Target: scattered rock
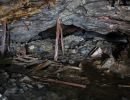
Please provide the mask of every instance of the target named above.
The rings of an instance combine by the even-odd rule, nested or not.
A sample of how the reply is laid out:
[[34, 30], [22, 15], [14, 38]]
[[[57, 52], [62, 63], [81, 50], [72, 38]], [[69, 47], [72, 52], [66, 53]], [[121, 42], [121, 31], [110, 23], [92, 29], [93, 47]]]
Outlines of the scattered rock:
[[112, 69], [110, 68], [114, 65], [115, 61], [113, 57], [109, 57], [111, 58], [108, 58], [102, 66], [102, 68]]
[[66, 49], [69, 48], [73, 49], [74, 47], [75, 49], [75, 45], [76, 46], [85, 39], [82, 39], [84, 38], [77, 36], [71, 35], [64, 38], [64, 45]]
[[31, 82], [32, 80], [27, 76], [23, 77], [21, 80], [20, 78], [20, 82], [25, 82], [23, 81]]
[[9, 88], [5, 91], [4, 95], [6, 96], [10, 96], [9, 95], [17, 93], [18, 89], [17, 87], [12, 87], [14, 88]]
[[29, 88], [28, 89], [27, 85], [23, 85], [25, 84], [21, 85], [22, 89], [25, 91], [27, 91]]

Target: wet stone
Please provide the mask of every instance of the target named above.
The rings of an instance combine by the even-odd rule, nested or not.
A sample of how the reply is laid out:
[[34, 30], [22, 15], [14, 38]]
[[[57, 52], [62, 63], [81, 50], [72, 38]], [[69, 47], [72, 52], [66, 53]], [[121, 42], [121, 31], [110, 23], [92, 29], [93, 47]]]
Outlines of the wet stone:
[[41, 89], [45, 87], [45, 86], [41, 84], [37, 84], [38, 89]]
[[22, 76], [22, 74], [17, 74], [17, 78], [21, 78]]

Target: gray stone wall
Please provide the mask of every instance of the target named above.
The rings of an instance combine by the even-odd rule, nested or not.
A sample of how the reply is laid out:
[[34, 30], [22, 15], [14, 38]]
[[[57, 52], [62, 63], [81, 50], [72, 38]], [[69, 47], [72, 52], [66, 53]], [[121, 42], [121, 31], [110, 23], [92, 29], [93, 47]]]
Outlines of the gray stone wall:
[[[102, 34], [105, 34], [109, 32], [119, 30], [123, 31], [128, 32], [130, 31], [129, 25], [130, 17], [129, 6], [127, 7], [119, 6], [115, 5], [117, 6], [113, 9], [110, 9], [109, 2], [106, 0], [60, 0], [56, 2], [58, 3], [57, 4], [49, 9], [48, 9], [47, 5], [44, 9], [43, 7], [42, 11], [38, 14], [36, 14], [31, 17], [26, 19], [24, 18], [16, 22], [9, 25], [10, 30], [11, 34], [11, 39], [16, 41], [19, 42], [25, 42], [29, 40], [31, 38], [37, 35], [38, 35], [38, 33], [46, 30], [56, 25], [56, 20], [58, 16], [61, 18], [63, 24], [68, 25], [74, 25], [82, 28], [86, 30], [90, 30], [98, 32]], [[28, 24], [29, 30], [26, 28], [24, 23]], [[49, 33], [52, 34], [56, 34], [54, 33]]]

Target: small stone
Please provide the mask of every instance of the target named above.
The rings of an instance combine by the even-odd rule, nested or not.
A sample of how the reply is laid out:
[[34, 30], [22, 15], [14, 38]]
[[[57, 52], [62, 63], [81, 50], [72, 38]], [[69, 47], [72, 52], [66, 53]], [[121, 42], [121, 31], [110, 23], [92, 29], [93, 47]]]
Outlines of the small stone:
[[22, 83], [21, 85], [20, 83], [20, 88], [24, 90], [25, 91], [27, 91], [30, 87], [29, 88], [28, 84]]
[[5, 78], [9, 78], [9, 76], [7, 72], [4, 72], [3, 75], [5, 75]]
[[31, 53], [35, 51], [36, 47], [33, 45], [32, 45], [28, 47], [28, 51]]
[[78, 36], [70, 35], [66, 37], [65, 36], [64, 41], [65, 49], [72, 48], [76, 48], [74, 47], [80, 43], [80, 42], [84, 40], [81, 36]]
[[110, 68], [115, 62], [114, 58], [112, 57], [108, 59], [107, 59], [105, 63], [103, 64], [102, 68], [106, 68], [110, 69]]
[[93, 57], [101, 57], [101, 56], [103, 52], [101, 48], [100, 47], [90, 56]]
[[16, 78], [17, 76], [17, 74], [16, 73], [12, 73], [11, 76], [11, 78]]
[[24, 91], [27, 91], [28, 89], [29, 88], [25, 85], [22, 86], [22, 87]]
[[21, 82], [27, 81], [31, 82], [32, 80], [27, 76], [23, 77], [20, 81]]
[[16, 86], [16, 83], [12, 83], [12, 86]]
[[14, 79], [10, 79], [10, 83], [11, 81], [13, 83], [17, 81]]
[[109, 10], [114, 10], [115, 8], [116, 7], [107, 6]]
[[128, 10], [130, 10], [130, 7], [128, 7]]
[[21, 77], [22, 77], [22, 74], [19, 74], [16, 76]]
[[3, 97], [2, 100], [8, 100], [7, 97]]
[[88, 51], [89, 50], [85, 47], [83, 47], [79, 49], [78, 52], [83, 55], [87, 55], [86, 54]]
[[69, 64], [74, 65], [75, 63], [75, 61], [73, 60], [69, 60]]
[[2, 94], [0, 94], [0, 98], [2, 98]]
[[67, 45], [65, 45], [65, 49], [69, 49], [69, 46]]
[[35, 46], [33, 45], [32, 44], [29, 48], [30, 50], [34, 50]]
[[76, 52], [76, 50], [74, 49], [70, 51], [72, 52], [71, 53], [75, 54]]
[[18, 88], [16, 87], [12, 88], [10, 88], [6, 90], [4, 94], [5, 96], [9, 96], [11, 94], [15, 94], [17, 92]]
[[120, 78], [123, 79], [126, 77], [124, 75], [120, 75]]
[[29, 88], [33, 88], [33, 86], [29, 84], [27, 84], [28, 89]]
[[19, 93], [24, 93], [24, 90], [23, 89], [19, 89]]
[[67, 62], [67, 59], [63, 59], [60, 61], [64, 64], [68, 63]]
[[45, 86], [41, 84], [37, 84], [38, 89], [41, 89]]

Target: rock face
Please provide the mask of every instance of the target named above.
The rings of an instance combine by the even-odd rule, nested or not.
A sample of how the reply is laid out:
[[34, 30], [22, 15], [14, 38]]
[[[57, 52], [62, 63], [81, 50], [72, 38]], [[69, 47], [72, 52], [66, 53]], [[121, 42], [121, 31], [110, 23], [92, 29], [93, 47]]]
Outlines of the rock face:
[[[20, 20], [9, 25], [9, 27], [11, 34], [11, 39], [18, 42], [26, 42], [32, 38], [33, 37], [37, 36], [39, 33], [44, 31], [56, 25], [56, 20], [58, 16], [61, 18], [63, 24], [68, 25], [72, 25], [80, 27], [86, 30], [90, 30], [101, 33], [101, 34], [105, 34], [112, 31], [120, 30], [124, 32], [129, 33], [130, 31], [129, 26], [130, 26], [128, 22], [130, 21], [130, 13], [129, 11], [130, 7], [117, 6], [113, 9], [110, 9], [110, 5], [108, 1], [106, 0], [99, 0], [101, 1], [95, 0], [58, 0], [56, 5], [48, 9], [48, 6], [47, 6], [42, 9], [41, 8], [41, 12], [32, 16], [28, 18], [24, 18]], [[28, 25], [29, 31], [25, 26], [25, 24]], [[52, 34], [56, 34], [54, 33], [49, 33]], [[2, 1], [4, 0], [0, 0]], [[7, 1], [9, 0], [5, 0]]]
[[12, 0], [0, 0], [0, 3], [6, 3]]

